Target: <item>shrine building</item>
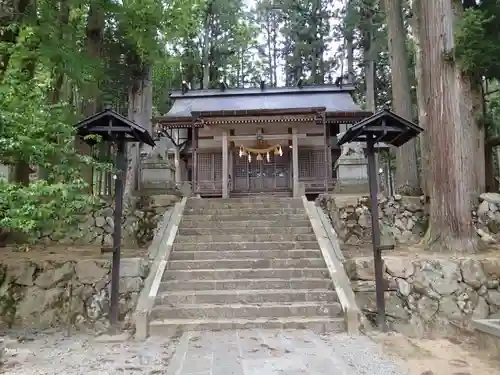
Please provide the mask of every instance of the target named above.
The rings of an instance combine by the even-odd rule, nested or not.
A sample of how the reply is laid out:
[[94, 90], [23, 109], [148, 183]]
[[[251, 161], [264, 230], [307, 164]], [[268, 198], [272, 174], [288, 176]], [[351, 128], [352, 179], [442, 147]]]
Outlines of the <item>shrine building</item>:
[[354, 86], [321, 85], [274, 88], [262, 86], [255, 88], [228, 88], [222, 83], [220, 89], [200, 90], [190, 90], [183, 84], [183, 90], [170, 93], [173, 104], [168, 114], [153, 119], [153, 125], [170, 139], [173, 147], [167, 151], [175, 166], [175, 184], [190, 183], [193, 193], [205, 197], [225, 197], [264, 194], [278, 194], [298, 196], [305, 194], [317, 194], [330, 191], [357, 192], [368, 192], [367, 183], [366, 161], [363, 153], [341, 148], [337, 145], [337, 135], [346, 131], [349, 126], [372, 114], [363, 110], [353, 101]]

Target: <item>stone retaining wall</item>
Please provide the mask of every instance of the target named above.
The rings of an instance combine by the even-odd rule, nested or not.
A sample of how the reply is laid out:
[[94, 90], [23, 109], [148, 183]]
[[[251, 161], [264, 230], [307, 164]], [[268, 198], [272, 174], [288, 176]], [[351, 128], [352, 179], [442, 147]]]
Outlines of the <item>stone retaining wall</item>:
[[[143, 197], [139, 199], [134, 209], [123, 215], [122, 236], [123, 246], [132, 248], [139, 247], [145, 247], [152, 241], [159, 221], [164, 213], [169, 209], [171, 209], [179, 197], [172, 195], [158, 195], [150, 197]], [[109, 246], [112, 245], [112, 235], [114, 228], [113, 213], [114, 215], [114, 202], [108, 201], [103, 203], [102, 207], [86, 215], [82, 216], [81, 220], [77, 227], [67, 232], [61, 232], [59, 228], [54, 229], [51, 233], [46, 233], [42, 241], [47, 242], [55, 242], [60, 244]]]
[[[55, 262], [38, 262], [23, 261], [8, 263], [0, 263], [0, 326], [4, 328], [11, 327], [23, 327], [44, 328], [66, 326], [70, 321], [72, 325], [81, 326], [89, 326], [95, 329], [101, 329], [106, 328], [109, 305], [109, 298], [111, 262], [107, 260], [98, 260], [86, 259], [77, 261]], [[119, 317], [125, 326], [130, 325], [132, 312], [135, 307], [140, 290], [149, 271], [149, 266], [146, 260], [139, 258], [126, 258], [121, 260], [120, 275], [120, 302]]]
[[480, 202], [477, 208], [477, 210], [473, 211], [473, 217], [477, 233], [483, 241], [489, 244], [500, 242], [500, 194], [496, 193], [485, 193], [480, 195]]
[[[379, 199], [378, 205], [379, 209], [379, 219], [383, 241], [394, 241], [407, 244], [418, 242], [427, 227], [427, 206], [423, 198], [395, 195], [389, 198], [384, 197]], [[317, 201], [329, 218], [343, 243], [356, 244], [371, 242], [371, 214], [369, 197], [362, 197], [346, 202], [337, 203], [334, 195], [320, 195]]]
[[[450, 333], [450, 323], [467, 329], [472, 319], [500, 318], [500, 258], [487, 258], [465, 257], [453, 259], [438, 258], [434, 259], [414, 259], [386, 256], [384, 260], [384, 276], [391, 291], [385, 293], [387, 314], [391, 327], [408, 335], [423, 336], [430, 334]], [[345, 261], [345, 268], [355, 292], [358, 306], [367, 316], [373, 318], [376, 311], [374, 266], [372, 258], [354, 258]]]
[[[378, 203], [382, 242], [395, 242], [399, 244], [412, 244], [418, 242], [427, 229], [428, 221], [428, 204], [423, 196], [419, 197], [395, 195], [391, 197], [381, 197]], [[320, 195], [316, 202], [324, 211], [330, 219], [342, 242], [348, 244], [371, 243], [371, 214], [369, 197], [359, 197], [345, 201], [334, 195]], [[473, 220], [477, 233], [483, 242], [490, 244], [500, 242], [500, 193], [485, 193], [480, 195], [477, 208], [472, 212]]]

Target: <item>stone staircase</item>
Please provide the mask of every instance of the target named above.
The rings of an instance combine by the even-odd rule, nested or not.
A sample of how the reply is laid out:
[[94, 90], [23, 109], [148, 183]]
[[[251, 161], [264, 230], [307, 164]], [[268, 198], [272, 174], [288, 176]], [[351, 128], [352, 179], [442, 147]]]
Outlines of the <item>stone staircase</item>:
[[249, 197], [226, 199], [189, 199], [158, 291], [155, 305], [151, 313], [150, 330], [153, 334], [159, 330], [209, 330], [255, 328], [307, 328], [319, 331], [344, 331], [344, 323], [342, 310], [320, 250], [301, 199], [278, 197]]

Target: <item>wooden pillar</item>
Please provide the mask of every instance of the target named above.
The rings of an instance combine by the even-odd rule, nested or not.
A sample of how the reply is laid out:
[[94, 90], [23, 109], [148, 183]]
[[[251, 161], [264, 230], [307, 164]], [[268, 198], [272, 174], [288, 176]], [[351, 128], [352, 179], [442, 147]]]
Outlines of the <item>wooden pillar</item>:
[[180, 152], [179, 147], [175, 146], [174, 147], [174, 155], [175, 175], [175, 180], [176, 184], [180, 184], [182, 181], [182, 172], [180, 166]]
[[298, 152], [298, 142], [297, 129], [293, 127], [292, 132], [292, 165], [293, 187], [293, 196], [298, 198], [299, 194], [299, 175]]
[[229, 150], [229, 165], [228, 169], [229, 173], [229, 179], [228, 177], [229, 183], [229, 188], [228, 190], [230, 195], [231, 193], [234, 185], [234, 172], [235, 168], [234, 161], [234, 150], [235, 149], [231, 148]]
[[228, 193], [228, 133], [225, 129], [222, 134], [222, 198], [228, 198], [229, 194]]
[[329, 169], [331, 169], [328, 162], [329, 158], [328, 154], [329, 148], [328, 130], [326, 122], [326, 117], [324, 112], [322, 115], [324, 134], [324, 166], [325, 170], [324, 177], [324, 184], [325, 192], [328, 192], [329, 173]]
[[192, 152], [192, 188], [193, 194], [196, 194], [198, 189], [197, 188], [197, 179], [198, 175], [197, 170], [197, 145], [196, 128], [194, 123], [193, 121], [192, 128], [192, 140], [191, 144]]

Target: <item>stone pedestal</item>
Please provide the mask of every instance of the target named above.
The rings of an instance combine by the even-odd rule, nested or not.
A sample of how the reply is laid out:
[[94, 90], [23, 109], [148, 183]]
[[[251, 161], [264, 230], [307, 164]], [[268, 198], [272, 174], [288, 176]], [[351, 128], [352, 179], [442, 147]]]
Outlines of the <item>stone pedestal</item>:
[[366, 158], [358, 154], [350, 156], [341, 156], [336, 163], [337, 181], [335, 191], [336, 193], [351, 194], [360, 194], [369, 192], [368, 180], [367, 163]]

